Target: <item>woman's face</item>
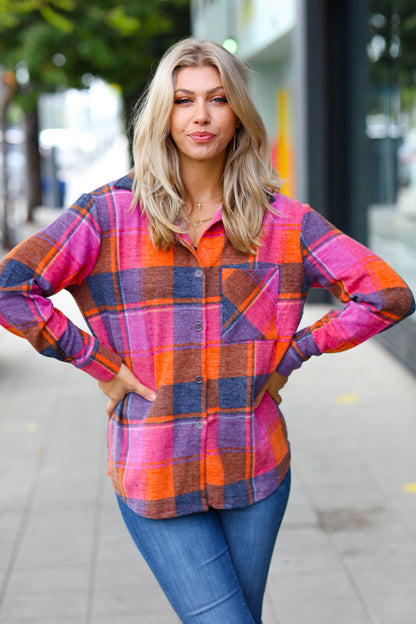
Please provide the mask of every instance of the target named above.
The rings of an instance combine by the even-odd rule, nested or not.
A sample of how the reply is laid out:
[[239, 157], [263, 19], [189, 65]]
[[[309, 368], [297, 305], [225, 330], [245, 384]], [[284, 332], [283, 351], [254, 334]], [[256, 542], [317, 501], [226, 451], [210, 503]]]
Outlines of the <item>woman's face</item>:
[[240, 123], [238, 119], [228, 103], [219, 73], [214, 67], [208, 66], [201, 67], [186, 67], [177, 72], [174, 85], [174, 102], [170, 118], [170, 130], [171, 136], [178, 150], [181, 163], [200, 161], [217, 161], [223, 164], [225, 160], [226, 149]]

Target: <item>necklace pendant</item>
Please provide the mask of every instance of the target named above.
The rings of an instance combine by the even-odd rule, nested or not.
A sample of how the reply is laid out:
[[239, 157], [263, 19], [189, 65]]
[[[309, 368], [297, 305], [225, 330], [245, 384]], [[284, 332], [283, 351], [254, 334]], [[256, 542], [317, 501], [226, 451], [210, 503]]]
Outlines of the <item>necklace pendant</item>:
[[202, 202], [196, 202], [196, 206], [200, 211], [202, 207]]

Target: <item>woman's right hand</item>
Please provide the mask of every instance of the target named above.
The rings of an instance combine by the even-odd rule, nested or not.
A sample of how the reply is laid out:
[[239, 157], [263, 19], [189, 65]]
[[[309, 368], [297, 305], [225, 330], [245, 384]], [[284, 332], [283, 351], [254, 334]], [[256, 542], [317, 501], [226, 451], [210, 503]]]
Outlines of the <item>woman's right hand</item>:
[[117, 374], [108, 382], [98, 382], [99, 387], [102, 391], [109, 399], [106, 409], [108, 417], [111, 418], [117, 404], [130, 392], [135, 392], [144, 398], [149, 401], [154, 401], [156, 397], [155, 392], [142, 384], [124, 363], [123, 363]]

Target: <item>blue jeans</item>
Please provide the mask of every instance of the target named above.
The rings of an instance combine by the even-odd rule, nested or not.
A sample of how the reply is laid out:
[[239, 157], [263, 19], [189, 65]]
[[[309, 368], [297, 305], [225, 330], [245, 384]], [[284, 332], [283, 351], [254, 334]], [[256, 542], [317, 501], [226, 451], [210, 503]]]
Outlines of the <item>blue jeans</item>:
[[166, 519], [149, 519], [136, 515], [118, 496], [118, 501], [124, 521], [137, 547], [152, 570], [162, 589], [179, 617], [184, 624], [261, 624], [262, 603], [271, 559], [276, 539], [285, 511], [290, 489], [290, 471], [278, 489], [266, 499], [247, 507], [228, 510], [211, 509], [206, 512]]

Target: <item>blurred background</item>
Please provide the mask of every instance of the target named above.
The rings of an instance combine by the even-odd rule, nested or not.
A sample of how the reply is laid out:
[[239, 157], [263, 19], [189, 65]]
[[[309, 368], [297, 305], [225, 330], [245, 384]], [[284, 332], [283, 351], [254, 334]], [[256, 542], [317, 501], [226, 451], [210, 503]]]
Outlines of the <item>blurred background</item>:
[[[39, 215], [65, 209], [79, 194], [127, 172], [129, 165], [128, 119], [162, 52], [173, 42], [188, 35], [215, 40], [250, 63], [256, 74], [250, 89], [269, 132], [276, 166], [285, 182], [283, 192], [310, 204], [345, 232], [371, 247], [393, 266], [416, 292], [416, 13], [412, 0], [177, 0], [36, 0], [0, 3], [0, 193], [1, 247], [5, 250], [17, 243], [32, 227], [37, 228]], [[411, 318], [378, 338], [411, 371], [416, 373], [416, 320]], [[320, 301], [321, 293], [314, 293], [314, 300]]]

